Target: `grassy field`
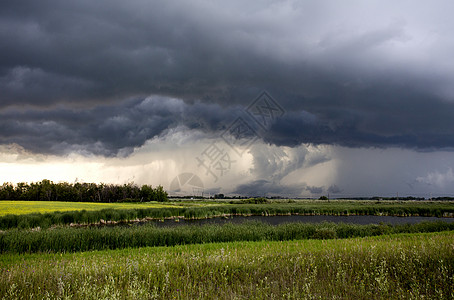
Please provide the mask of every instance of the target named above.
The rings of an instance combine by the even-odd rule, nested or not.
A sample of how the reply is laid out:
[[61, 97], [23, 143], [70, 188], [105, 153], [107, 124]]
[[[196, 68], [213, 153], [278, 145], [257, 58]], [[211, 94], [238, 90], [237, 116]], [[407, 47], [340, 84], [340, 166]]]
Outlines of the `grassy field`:
[[104, 203], [82, 202], [39, 201], [20, 201], [0, 200], [0, 217], [10, 214], [13, 215], [19, 215], [35, 213], [49, 213], [58, 211], [63, 212], [84, 210], [89, 211], [107, 209], [120, 209], [127, 210], [149, 208], [203, 208], [224, 206], [229, 209], [233, 207], [253, 208], [260, 207], [271, 212], [281, 209], [285, 210], [300, 209], [308, 212], [321, 213], [354, 213], [358, 211], [362, 212], [389, 211], [393, 210], [397, 213], [405, 213], [406, 210], [414, 210], [431, 208], [443, 212], [447, 212], [454, 213], [454, 201], [384, 201], [336, 200], [327, 201], [313, 200], [268, 200], [270, 203], [260, 204], [253, 204], [249, 203], [241, 204], [241, 201], [237, 200], [182, 200], [175, 199], [174, 201], [164, 203], [160, 202], [130, 203]]
[[254, 222], [237, 225], [231, 224], [158, 228], [153, 225], [75, 228], [68, 226], [53, 226], [73, 223], [91, 224], [104, 220], [130, 220], [148, 217], [159, 218], [177, 216], [188, 218], [203, 218], [227, 215], [261, 215], [292, 214], [432, 216], [451, 216], [454, 212], [454, 202], [375, 201], [332, 201], [280, 200], [261, 204], [202, 201], [178, 201], [163, 203], [87, 203], [0, 201], [0, 235], [0, 299], [454, 299], [454, 223], [438, 222], [396, 225], [358, 225], [323, 223], [317, 224], [286, 224], [275, 226]]
[[264, 241], [254, 242], [241, 242], [115, 250], [73, 253], [69, 254], [4, 254], [0, 256], [0, 294], [3, 299], [198, 299], [454, 299], [454, 231], [428, 234], [401, 234], [376, 237], [330, 240], [314, 240], [275, 242]]
[[104, 203], [82, 202], [70, 202], [48, 201], [18, 201], [0, 200], [0, 217], [8, 214], [17, 215], [36, 213], [41, 213], [41, 214], [54, 212], [58, 211], [62, 212], [71, 211], [79, 211], [83, 210], [90, 211], [106, 209], [123, 209], [152, 208], [181, 207], [194, 206], [205, 206], [208, 204], [200, 203], [191, 203], [177, 202], [167, 203], [157, 202], [135, 203]]

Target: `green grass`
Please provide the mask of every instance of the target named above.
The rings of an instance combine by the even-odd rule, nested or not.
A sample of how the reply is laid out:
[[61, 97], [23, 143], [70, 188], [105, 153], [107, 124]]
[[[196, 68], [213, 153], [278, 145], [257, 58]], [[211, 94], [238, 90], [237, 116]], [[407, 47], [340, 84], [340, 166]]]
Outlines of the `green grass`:
[[87, 211], [107, 209], [122, 209], [124, 210], [142, 208], [192, 207], [197, 208], [208, 208], [215, 209], [218, 207], [223, 210], [232, 210], [232, 207], [237, 207], [241, 210], [252, 210], [253, 213], [260, 212], [276, 213], [298, 211], [317, 214], [359, 214], [390, 213], [394, 214], [417, 213], [430, 213], [434, 214], [439, 213], [454, 213], [454, 201], [382, 201], [336, 200], [327, 201], [311, 200], [267, 200], [271, 203], [259, 204], [252, 204], [238, 200], [232, 205], [230, 200], [210, 200], [176, 200], [164, 203], [158, 202], [134, 203], [104, 203], [82, 202], [37, 201], [20, 201], [0, 200], [0, 217], [10, 214], [13, 215], [19, 215], [35, 213], [43, 213], [87, 210]]
[[266, 241], [226, 243], [98, 251], [68, 254], [4, 254], [0, 256], [0, 296], [4, 299], [182, 299], [454, 299], [454, 231], [440, 233], [424, 234], [405, 234], [336, 240], [314, 240], [275, 242]]
[[[148, 208], [158, 208], [173, 207], [177, 204], [164, 204], [160, 202], [134, 203], [103, 203], [81, 202], [70, 202], [48, 201], [16, 201], [2, 200], [0, 203], [0, 217], [10, 214], [13, 215], [19, 215], [35, 213], [41, 213], [41, 214], [54, 212], [58, 211], [62, 212], [71, 211], [79, 211], [84, 210], [89, 211], [107, 209], [125, 209]], [[179, 206], [184, 206], [184, 204], [180, 204]]]
[[[126, 203], [104, 204], [89, 203], [0, 201], [0, 227], [8, 230], [0, 233], [0, 299], [253, 299], [454, 299], [454, 223], [435, 222], [410, 225], [355, 225], [326, 223], [318, 224], [288, 224], [273, 226], [256, 223], [160, 228], [147, 225], [138, 227], [134, 226], [91, 228], [52, 227], [53, 224], [94, 223], [100, 220], [128, 220], [147, 217], [159, 218], [177, 216], [188, 218], [203, 218], [224, 215], [270, 215], [287, 214], [435, 216], [453, 216], [454, 202], [384, 201], [332, 201], [282, 200], [261, 204], [240, 203], [230, 204], [225, 201], [176, 201], [168, 203]], [[15, 204], [15, 214], [6, 213]], [[38, 226], [44, 228], [39, 231], [27, 229]]]

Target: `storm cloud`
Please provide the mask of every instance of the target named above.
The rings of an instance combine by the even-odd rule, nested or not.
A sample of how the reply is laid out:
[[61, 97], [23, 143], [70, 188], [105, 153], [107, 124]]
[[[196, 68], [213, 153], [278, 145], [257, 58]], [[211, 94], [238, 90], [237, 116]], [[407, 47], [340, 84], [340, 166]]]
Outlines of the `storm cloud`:
[[[262, 90], [267, 90], [287, 112], [262, 138], [275, 145], [296, 146], [302, 143], [333, 144], [351, 147], [380, 147], [397, 146], [432, 150], [453, 148], [454, 72], [450, 50], [454, 46], [451, 30], [453, 25], [449, 15], [450, 2], [440, 0], [438, 5], [417, 5], [411, 2], [391, 3], [381, 6], [382, 1], [358, 2], [348, 8], [335, 2], [256, 1], [252, 3], [188, 1], [175, 2], [161, 1], [110, 1], [63, 3], [56, 1], [2, 1], [0, 13], [0, 91], [1, 126], [0, 137], [2, 143], [17, 143], [31, 151], [57, 153], [69, 149], [79, 148], [88, 153], [112, 155], [125, 148], [140, 146], [147, 140], [173, 126], [183, 125], [191, 128], [199, 122], [202, 130], [217, 131], [230, 121], [229, 113], [242, 105], [244, 109]], [[129, 99], [146, 99], [150, 94], [160, 98], [166, 111], [157, 108], [147, 119]], [[192, 110], [194, 117], [181, 119], [181, 105], [186, 115]], [[177, 106], [171, 107], [164, 103], [181, 100]]]
[[[353, 149], [403, 149], [421, 152], [453, 151], [454, 147], [454, 61], [452, 57], [454, 46], [452, 13], [454, 5], [451, 1], [420, 2], [408, 1], [270, 1], [125, 1], [113, 0], [65, 2], [49, 0], [31, 1], [3, 1], [0, 5], [0, 145], [17, 145], [30, 153], [63, 156], [74, 152], [84, 156], [126, 157], [150, 141], [163, 139], [178, 132], [192, 138], [219, 139], [237, 117], [249, 124], [260, 144], [270, 146], [271, 152], [255, 147], [250, 148], [253, 178], [236, 189], [243, 192], [266, 188], [277, 193], [282, 188], [296, 194], [306, 191], [316, 194], [324, 192], [339, 193], [345, 188], [337, 183], [298, 185], [283, 182], [292, 172], [321, 165], [331, 159], [322, 155], [314, 159], [303, 145], [325, 145]], [[263, 91], [267, 92], [285, 112], [262, 129], [247, 112], [251, 104]], [[420, 174], [416, 183], [430, 185], [452, 177], [441, 168]]]
[[90, 109], [70, 109], [63, 107], [52, 109], [28, 110], [6, 109], [0, 113], [0, 124], [3, 132], [0, 138], [0, 142], [7, 144], [17, 144], [33, 152], [47, 154], [67, 154], [74, 151], [83, 154], [91, 154], [109, 156], [130, 154], [133, 148], [142, 146], [147, 140], [164, 135], [171, 129], [179, 130], [183, 129], [198, 130], [209, 135], [218, 130], [224, 130], [229, 121], [239, 113], [240, 108], [234, 107], [227, 109], [222, 109], [216, 104], [204, 104], [196, 103], [189, 105], [178, 99], [155, 96], [144, 99], [134, 99], [120, 103], [114, 106], [101, 105]]

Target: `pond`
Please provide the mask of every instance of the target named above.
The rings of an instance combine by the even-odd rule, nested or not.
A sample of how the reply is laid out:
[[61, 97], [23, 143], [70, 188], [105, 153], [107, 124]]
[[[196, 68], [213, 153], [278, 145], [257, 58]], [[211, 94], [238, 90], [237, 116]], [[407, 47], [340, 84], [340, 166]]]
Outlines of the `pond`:
[[393, 224], [414, 224], [429, 221], [443, 221], [451, 223], [454, 222], [454, 218], [421, 217], [417, 216], [408, 217], [386, 216], [331, 216], [327, 215], [307, 216], [294, 215], [290, 216], [234, 216], [226, 218], [219, 217], [217, 218], [192, 220], [180, 219], [167, 219], [163, 221], [151, 221], [159, 227], [191, 225], [220, 224], [232, 223], [236, 224], [251, 221], [258, 221], [272, 225], [277, 225], [287, 223], [301, 222], [304, 223], [319, 223], [324, 222], [343, 223], [347, 223], [363, 225], [384, 223]]

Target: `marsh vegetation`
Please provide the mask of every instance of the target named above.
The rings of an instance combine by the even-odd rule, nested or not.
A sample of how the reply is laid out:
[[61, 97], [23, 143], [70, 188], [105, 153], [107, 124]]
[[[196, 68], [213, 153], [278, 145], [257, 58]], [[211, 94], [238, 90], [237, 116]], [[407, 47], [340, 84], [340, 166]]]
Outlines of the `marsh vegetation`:
[[[234, 202], [225, 199], [218, 201], [200, 201], [178, 200], [162, 203], [109, 203], [109, 208], [95, 207], [91, 210], [80, 207], [70, 211], [18, 214], [3, 214], [0, 221], [0, 299], [237, 299], [319, 299], [334, 298], [355, 299], [452, 299], [454, 295], [454, 222], [445, 222], [454, 212], [454, 202], [388, 201], [347, 201], [269, 200], [256, 203], [252, 200]], [[275, 225], [254, 221], [237, 224], [232, 223], [159, 227], [149, 222], [138, 226], [136, 220], [170, 220], [175, 223], [206, 218], [240, 216], [281, 217], [292, 216], [399, 216], [403, 219], [409, 216], [448, 217], [436, 222], [425, 222], [413, 224], [371, 224], [365, 225], [338, 223], [290, 223]], [[30, 202], [17, 202], [19, 208], [38, 204]], [[117, 222], [122, 226], [107, 226]], [[53, 202], [64, 207], [65, 203]], [[68, 207], [74, 203], [66, 202]]]

